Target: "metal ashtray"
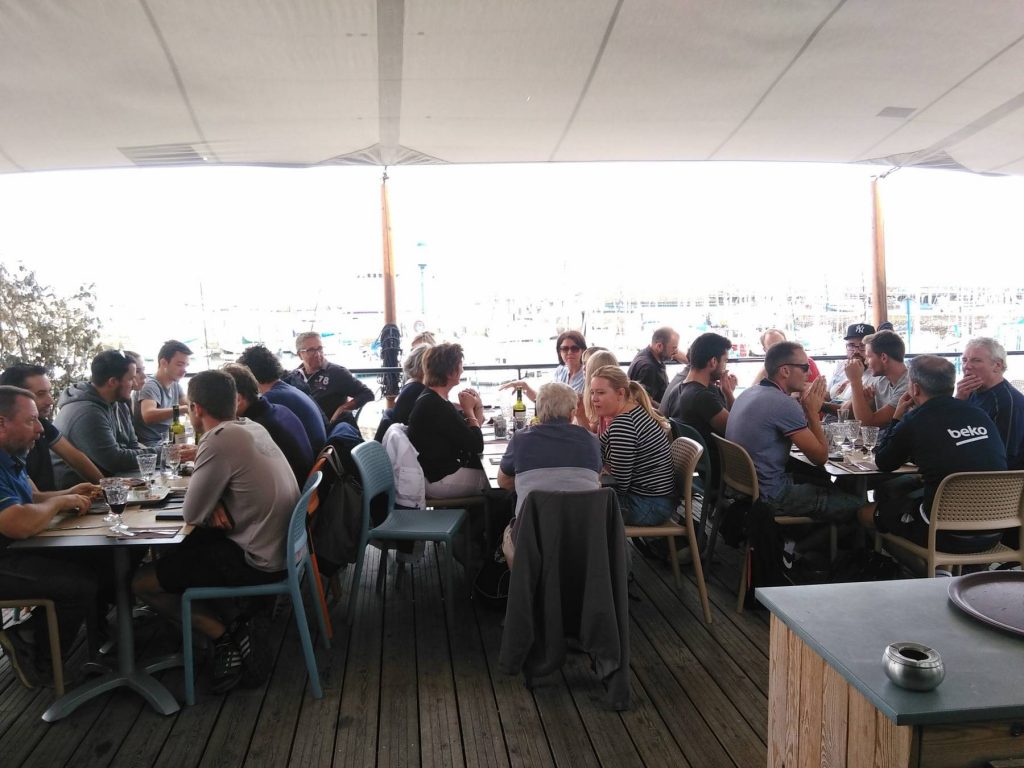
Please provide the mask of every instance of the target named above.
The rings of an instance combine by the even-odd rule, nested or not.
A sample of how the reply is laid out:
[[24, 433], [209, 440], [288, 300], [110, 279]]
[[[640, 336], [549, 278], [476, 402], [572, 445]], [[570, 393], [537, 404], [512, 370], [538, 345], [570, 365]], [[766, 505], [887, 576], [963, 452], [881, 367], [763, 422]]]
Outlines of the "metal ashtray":
[[883, 662], [887, 676], [895, 684], [906, 689], [916, 691], [931, 691], [943, 681], [945, 672], [943, 661], [938, 651], [922, 644], [910, 642], [898, 642], [888, 645], [883, 655]]

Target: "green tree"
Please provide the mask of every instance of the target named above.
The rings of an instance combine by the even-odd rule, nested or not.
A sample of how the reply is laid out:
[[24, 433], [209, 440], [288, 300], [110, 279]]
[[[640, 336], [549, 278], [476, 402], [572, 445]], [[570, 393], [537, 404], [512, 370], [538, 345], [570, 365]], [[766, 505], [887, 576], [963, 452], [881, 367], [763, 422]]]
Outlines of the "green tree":
[[47, 367], [54, 377], [55, 389], [87, 376], [92, 357], [99, 351], [99, 335], [100, 323], [95, 313], [94, 284], [83, 285], [70, 297], [59, 297], [51, 287], [40, 284], [34, 272], [21, 264], [10, 268], [0, 262], [0, 369], [18, 362], [38, 364]]

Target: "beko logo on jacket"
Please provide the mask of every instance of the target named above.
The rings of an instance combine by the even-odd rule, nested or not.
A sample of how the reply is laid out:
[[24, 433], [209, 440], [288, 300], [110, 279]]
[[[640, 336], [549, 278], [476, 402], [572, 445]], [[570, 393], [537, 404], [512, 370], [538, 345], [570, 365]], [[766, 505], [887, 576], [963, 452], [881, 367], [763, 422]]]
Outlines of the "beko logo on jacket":
[[948, 434], [955, 440], [957, 446], [976, 441], [987, 439], [988, 435], [987, 428], [981, 427], [966, 426], [960, 429], [947, 429]]

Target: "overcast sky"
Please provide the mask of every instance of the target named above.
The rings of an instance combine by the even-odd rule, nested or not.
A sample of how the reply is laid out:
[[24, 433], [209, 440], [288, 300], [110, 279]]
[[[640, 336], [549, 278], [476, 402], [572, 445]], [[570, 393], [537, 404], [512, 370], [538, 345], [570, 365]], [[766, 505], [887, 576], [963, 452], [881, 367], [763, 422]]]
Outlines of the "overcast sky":
[[[535, 289], [603, 293], [618, 286], [639, 293], [672, 291], [676, 286], [705, 291], [748, 285], [860, 284], [868, 272], [871, 254], [869, 179], [880, 167], [727, 163], [595, 164], [404, 167], [389, 169], [396, 262], [406, 281], [399, 302], [417, 303], [418, 263], [424, 263], [432, 296], [449, 302], [489, 292], [527, 296]], [[0, 258], [7, 264], [23, 261], [60, 290], [95, 280], [101, 303], [113, 321], [132, 325], [140, 315], [174, 308], [173, 285], [192, 302], [202, 281], [207, 308], [238, 305], [265, 309], [335, 304], [358, 290], [369, 307], [379, 305], [376, 285], [352, 276], [380, 271], [380, 168], [334, 167], [304, 170], [221, 168], [57, 172], [0, 175]], [[1020, 212], [1024, 207], [1024, 181], [951, 172], [901, 170], [885, 180], [889, 283], [1024, 285]]]

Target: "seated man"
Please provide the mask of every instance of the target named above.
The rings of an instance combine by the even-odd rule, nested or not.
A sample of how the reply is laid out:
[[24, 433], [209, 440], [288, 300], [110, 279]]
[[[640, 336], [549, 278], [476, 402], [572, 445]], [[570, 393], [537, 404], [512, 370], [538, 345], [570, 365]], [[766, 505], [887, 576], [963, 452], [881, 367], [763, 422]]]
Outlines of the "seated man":
[[[62, 652], [69, 649], [86, 614], [96, 602], [97, 584], [93, 573], [87, 568], [64, 561], [51, 550], [29, 551], [12, 551], [7, 548], [12, 540], [25, 539], [46, 529], [56, 514], [63, 512], [86, 513], [99, 487], [84, 483], [63, 492], [41, 492], [34, 488], [26, 472], [23, 457], [43, 432], [32, 392], [12, 386], [0, 386], [0, 596], [5, 599], [50, 598], [55, 602]], [[25, 621], [0, 631], [0, 645], [22, 685], [34, 688], [45, 673], [41, 658], [47, 653], [48, 637], [44, 610], [37, 610]]]
[[306, 432], [311, 447], [315, 453], [319, 452], [327, 442], [327, 436], [324, 414], [310, 396], [300, 389], [282, 380], [285, 372], [277, 357], [263, 345], [252, 345], [245, 350], [236, 362], [250, 369], [258, 382], [260, 393], [268, 402], [289, 408], [300, 420]]
[[[830, 414], [834, 414], [842, 404], [848, 401], [850, 397], [850, 387], [846, 372], [846, 365], [850, 360], [859, 359], [863, 365], [865, 361], [865, 347], [864, 338], [875, 333], [874, 326], [864, 323], [857, 323], [849, 326], [844, 337], [847, 361], [838, 361], [829, 383], [828, 400], [826, 404], [826, 409]], [[872, 375], [865, 365], [865, 369], [861, 379], [862, 385], [867, 385]]]
[[[135, 375], [135, 365], [119, 351], [109, 350], [96, 355], [91, 364], [91, 381], [73, 384], [61, 394], [58, 403], [60, 409], [54, 420], [55, 426], [92, 461], [95, 466], [106, 476], [137, 469], [137, 456], [141, 449], [131, 424], [122, 418], [118, 404], [129, 401]], [[54, 468], [57, 487], [66, 488], [82, 480], [79, 473], [58, 455]]]
[[665, 363], [671, 359], [684, 364], [688, 362], [686, 354], [678, 349], [679, 341], [679, 334], [669, 327], [661, 327], [653, 332], [650, 345], [636, 354], [627, 371], [628, 378], [641, 384], [647, 392], [654, 407], [658, 408], [668, 386], [668, 380]]
[[964, 376], [957, 385], [956, 397], [982, 409], [996, 425], [1006, 448], [1008, 468], [1012, 470], [1024, 469], [1024, 394], [1004, 379], [1007, 363], [1007, 355], [1002, 345], [994, 338], [980, 337], [968, 342], [963, 355], [963, 366]]
[[907, 367], [904, 363], [905, 346], [899, 336], [891, 331], [881, 331], [864, 338], [865, 348], [864, 363], [855, 357], [847, 361], [845, 370], [849, 381], [861, 380], [866, 368], [873, 376], [868, 387], [851, 387], [849, 406], [855, 419], [860, 420], [863, 426], [885, 427], [889, 425], [901, 397], [906, 392], [908, 379]]
[[[759, 340], [765, 355], [770, 347], [779, 342], [787, 340], [785, 332], [777, 328], [767, 328], [761, 334]], [[813, 358], [808, 357], [809, 370], [807, 379], [809, 383], [813, 382], [820, 374], [819, 370]], [[762, 367], [754, 377], [752, 385], [757, 386], [766, 376], [765, 369]]]
[[717, 484], [718, 472], [718, 457], [711, 434], [725, 435], [730, 409], [735, 401], [734, 390], [737, 378], [728, 372], [728, 355], [732, 348], [731, 340], [714, 333], [706, 333], [699, 336], [692, 344], [689, 351], [690, 370], [681, 387], [669, 391], [662, 405], [662, 412], [666, 417], [678, 419], [695, 428], [705, 440], [711, 462], [713, 482]]
[[[513, 491], [517, 494], [516, 519], [527, 495], [533, 490], [553, 490], [572, 491], [593, 490], [600, 487], [599, 473], [602, 465], [601, 447], [597, 437], [584, 428], [570, 422], [576, 409], [578, 396], [572, 388], [565, 384], [550, 382], [539, 387], [536, 400], [536, 414], [540, 423], [524, 431], [517, 432], [510, 441], [499, 468], [498, 485], [505, 490]], [[513, 564], [516, 537], [518, 530], [514, 520], [505, 530], [502, 549], [509, 567]]]
[[299, 419], [286, 407], [275, 405], [260, 396], [257, 381], [247, 367], [237, 364], [228, 364], [222, 368], [234, 379], [237, 393], [237, 417], [249, 419], [264, 427], [285, 456], [300, 486], [304, 485], [315, 458], [306, 433]]
[[138, 395], [139, 411], [136, 431], [139, 441], [143, 444], [151, 447], [159, 445], [168, 440], [168, 433], [174, 414], [174, 410], [186, 406], [186, 401], [180, 381], [185, 377], [192, 350], [180, 341], [170, 340], [162, 345], [158, 353], [157, 368], [155, 375], [147, 379]]
[[372, 391], [343, 367], [326, 361], [320, 335], [314, 332], [300, 333], [296, 338], [296, 348], [303, 364], [289, 374], [289, 381], [294, 384], [300, 382], [308, 387], [312, 398], [320, 408], [331, 426], [342, 420], [355, 424], [353, 412], [375, 399]]
[[[980, 408], [954, 397], [955, 369], [951, 362], [938, 356], [920, 355], [910, 361], [908, 391], [902, 396], [894, 414], [891, 427], [884, 433], [877, 450], [876, 463], [880, 470], [891, 471], [909, 460], [917, 464], [924, 482], [923, 489], [900, 497], [888, 498], [863, 508], [859, 515], [862, 525], [904, 537], [921, 546], [927, 546], [929, 515], [935, 493], [942, 480], [949, 474], [970, 471], [997, 471], [1006, 469], [1006, 452], [996, 426]], [[937, 546], [944, 551], [965, 552], [985, 551], [998, 542], [1002, 534], [998, 532], [969, 535], [939, 532]]]
[[66, 462], [81, 476], [91, 483], [97, 483], [103, 475], [86, 455], [70, 443], [52, 423], [51, 418], [54, 402], [51, 385], [45, 368], [37, 365], [16, 364], [7, 368], [0, 377], [0, 384], [18, 387], [29, 390], [34, 396], [43, 433], [35, 442], [25, 458], [26, 470], [35, 487], [41, 491], [57, 490], [50, 450]]
[[[180, 596], [187, 588], [206, 586], [248, 586], [279, 581], [285, 577], [287, 528], [300, 491], [285, 457], [264, 428], [247, 419], [236, 419], [236, 390], [232, 377], [223, 371], [203, 371], [189, 380], [188, 397], [192, 421], [203, 434], [183, 508], [184, 521], [196, 527], [182, 545], [140, 569], [133, 580], [134, 594], [167, 617], [180, 618]], [[219, 694], [239, 684], [245, 671], [249, 682], [259, 683], [268, 671], [260, 646], [265, 631], [253, 625], [264, 617], [238, 617], [229, 625], [229, 618], [215, 613], [213, 604], [201, 602], [193, 607], [193, 628], [215, 642], [213, 690]]]
[[726, 438], [742, 446], [752, 458], [757, 474], [761, 501], [769, 505], [775, 515], [807, 516], [823, 522], [846, 522], [853, 519], [864, 500], [838, 490], [833, 484], [796, 483], [786, 470], [791, 446], [795, 444], [811, 462], [821, 467], [828, 460], [828, 441], [822, 429], [819, 414], [826, 390], [825, 380], [821, 376], [811, 384], [806, 383], [809, 366], [802, 345], [789, 341], [777, 343], [768, 350], [765, 361], [767, 377], [758, 385], [745, 390], [737, 399], [728, 417]]

